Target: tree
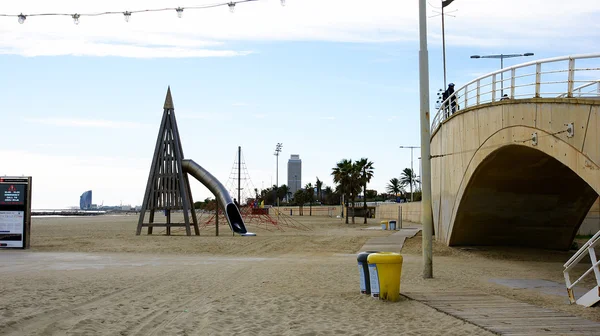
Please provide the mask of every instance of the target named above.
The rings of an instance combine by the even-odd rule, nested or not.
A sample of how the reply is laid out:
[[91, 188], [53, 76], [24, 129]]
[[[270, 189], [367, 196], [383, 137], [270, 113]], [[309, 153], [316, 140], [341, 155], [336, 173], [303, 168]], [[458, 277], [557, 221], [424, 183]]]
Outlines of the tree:
[[322, 190], [323, 182], [319, 180], [318, 176], [316, 182], [317, 194], [317, 198], [320, 203], [322, 203]]
[[413, 186], [416, 186], [416, 176], [413, 171], [413, 170], [409, 168], [405, 168], [402, 172], [400, 180], [401, 185], [404, 187], [408, 185], [410, 187], [411, 197], [412, 199], [413, 190]]
[[[350, 198], [354, 211], [354, 206], [356, 195], [361, 191], [361, 171], [359, 165], [351, 160], [345, 159], [337, 163], [336, 167], [332, 169], [332, 174], [334, 178], [334, 182], [339, 183], [340, 189], [339, 189], [346, 197], [346, 199]], [[346, 223], [348, 223], [348, 203], [346, 203]], [[355, 213], [353, 210], [352, 219], [352, 223], [355, 224]]]
[[278, 189], [277, 194], [280, 200], [286, 198], [288, 194], [290, 189], [287, 185], [283, 184]]
[[340, 193], [345, 196], [346, 216], [346, 224], [348, 224], [348, 201], [351, 188], [350, 187], [350, 182], [352, 171], [352, 160], [344, 159], [342, 161], [338, 162], [332, 170], [331, 174], [333, 177], [334, 183], [338, 184]]
[[366, 197], [367, 185], [370, 181], [374, 175], [374, 164], [366, 158], [360, 158], [362, 159], [356, 162], [357, 168], [360, 172], [359, 179], [360, 185], [363, 186], [364, 216], [364, 224], [367, 224], [367, 199]]
[[311, 183], [307, 183], [305, 187], [306, 197], [306, 201], [310, 202], [309, 203], [309, 216], [312, 216], [312, 203], [314, 199], [314, 189]]
[[340, 198], [340, 194], [335, 192], [331, 187], [327, 186], [322, 192], [324, 195], [324, 203], [328, 205], [338, 205], [339, 203]]
[[376, 190], [366, 190], [365, 195], [366, 198], [372, 200], [376, 198], [377, 198], [378, 194]]
[[303, 216], [303, 206], [306, 201], [306, 195], [304, 191], [300, 189], [295, 192], [293, 199], [295, 204], [299, 206], [299, 215]]
[[397, 178], [392, 178], [386, 187], [386, 191], [395, 195], [396, 196], [398, 196], [399, 193], [402, 193], [402, 185], [401, 181]]

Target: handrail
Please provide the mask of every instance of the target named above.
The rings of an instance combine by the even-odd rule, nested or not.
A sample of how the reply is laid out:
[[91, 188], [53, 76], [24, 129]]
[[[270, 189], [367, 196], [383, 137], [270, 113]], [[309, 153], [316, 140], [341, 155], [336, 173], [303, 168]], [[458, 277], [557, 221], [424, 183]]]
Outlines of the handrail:
[[[432, 120], [431, 134], [435, 133], [438, 127], [453, 113], [457, 110], [506, 99], [551, 97], [556, 98], [571, 98], [578, 92], [581, 98], [581, 90], [587, 86], [574, 87], [574, 83], [586, 83], [592, 85], [596, 83], [586, 78], [593, 77], [600, 78], [600, 53], [592, 53], [557, 57], [527, 62], [494, 71], [476, 78], [456, 90], [452, 95], [442, 102], [436, 114]], [[595, 93], [590, 93], [590, 97], [600, 97], [600, 82], [599, 87]], [[556, 66], [556, 62], [569, 61], [567, 66]], [[591, 60], [593, 66], [586, 64], [580, 65], [585, 60]], [[452, 112], [451, 102], [455, 102], [456, 108]], [[576, 74], [586, 77], [584, 78], [576, 78]], [[576, 67], [578, 61], [580, 66]]]
[[[590, 86], [596, 85], [598, 86], [596, 90], [596, 95], [600, 95], [600, 80], [594, 80], [585, 84], [573, 89], [573, 94], [577, 91], [579, 92], [579, 96], [580, 98], [582, 93], [581, 90], [583, 89]], [[562, 93], [556, 98], [561, 98], [566, 97], [567, 93]]]
[[[580, 282], [593, 271], [596, 277], [597, 286], [600, 286], [600, 271], [599, 267], [600, 263], [596, 258], [595, 247], [600, 244], [600, 231], [599, 231], [586, 242], [564, 265], [564, 271], [563, 271], [569, 299], [572, 304], [576, 302], [573, 291], [574, 286]], [[591, 265], [578, 279], [573, 282], [570, 281], [569, 271], [572, 270], [586, 255], [590, 256]]]

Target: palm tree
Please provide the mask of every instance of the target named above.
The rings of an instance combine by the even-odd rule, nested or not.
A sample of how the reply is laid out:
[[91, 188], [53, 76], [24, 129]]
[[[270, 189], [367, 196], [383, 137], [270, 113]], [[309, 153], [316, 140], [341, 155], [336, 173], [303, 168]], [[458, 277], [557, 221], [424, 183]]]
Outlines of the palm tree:
[[314, 200], [314, 188], [311, 183], [309, 183], [305, 185], [306, 199], [309, 203], [309, 215], [312, 216], [312, 203]]
[[410, 187], [411, 197], [411, 202], [413, 198], [413, 185], [416, 185], [416, 176], [413, 171], [413, 170], [409, 168], [405, 168], [402, 172], [400, 180], [401, 185], [404, 186], [408, 185]]
[[279, 200], [280, 199], [288, 198], [287, 197], [287, 196], [289, 192], [290, 188], [286, 185], [284, 184], [279, 187], [277, 192]]
[[327, 205], [331, 205], [335, 204], [334, 197], [335, 197], [334, 192], [334, 191], [331, 187], [327, 186], [324, 190], [325, 196], [325, 202]]
[[386, 191], [395, 195], [396, 196], [398, 196], [398, 193], [402, 193], [402, 185], [401, 181], [397, 178], [392, 178], [386, 187]]
[[366, 158], [362, 158], [357, 162], [360, 172], [360, 183], [363, 187], [364, 214], [364, 224], [367, 224], [367, 201], [366, 197], [367, 187], [367, 183], [369, 183], [371, 179], [374, 175], [374, 164]]
[[317, 193], [317, 197], [319, 202], [322, 203], [322, 190], [323, 182], [319, 180], [318, 176], [316, 182]]
[[303, 205], [306, 201], [306, 194], [304, 190], [303, 190], [300, 189], [296, 191], [293, 198], [295, 204], [299, 206], [299, 215], [302, 216], [303, 216]]
[[348, 201], [351, 188], [350, 189], [352, 171], [353, 165], [352, 160], [344, 159], [342, 161], [338, 162], [332, 170], [331, 174], [335, 183], [339, 184], [339, 189], [341, 194], [345, 196], [346, 214], [346, 224], [348, 224]]

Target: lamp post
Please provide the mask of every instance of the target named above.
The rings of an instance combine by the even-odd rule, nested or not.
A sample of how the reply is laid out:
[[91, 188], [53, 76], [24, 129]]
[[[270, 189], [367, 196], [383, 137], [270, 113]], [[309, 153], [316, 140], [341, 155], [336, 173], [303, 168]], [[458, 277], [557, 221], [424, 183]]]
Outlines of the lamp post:
[[420, 131], [422, 166], [422, 197], [421, 206], [422, 240], [423, 276], [425, 279], [433, 277], [432, 247], [433, 217], [431, 203], [431, 173], [430, 134], [429, 85], [429, 71], [427, 41], [427, 27], [426, 0], [419, 0], [419, 78], [420, 86], [419, 90], [420, 96]]
[[278, 190], [279, 186], [278, 181], [278, 161], [279, 153], [281, 152], [282, 148], [282, 143], [277, 143], [274, 155], [276, 156], [276, 188], [275, 193], [276, 191], [277, 207], [277, 212], [279, 216], [279, 201]]
[[413, 193], [412, 184], [414, 183], [413, 179], [414, 174], [413, 165], [413, 149], [417, 148], [421, 148], [418, 146], [399, 146], [399, 148], [410, 148], [411, 150], [411, 173], [413, 176], [409, 177], [411, 178], [410, 188], [411, 196], [411, 202], [413, 202]]
[[451, 4], [454, 0], [442, 0], [441, 18], [442, 22], [442, 32], [443, 52], [443, 62], [444, 82], [444, 88], [446, 88], [446, 62], [445, 41], [445, 31], [444, 12], [444, 8]]
[[[482, 56], [478, 55], [473, 55], [469, 57], [473, 59], [488, 58], [500, 59], [500, 69], [504, 69], [503, 63], [503, 59], [506, 58], [511, 58], [528, 56], [532, 56], [535, 54], [533, 53], [525, 53], [521, 54], [502, 54], [486, 55]], [[505, 72], [501, 72], [501, 97], [504, 95], [503, 90], [504, 85], [503, 74]]]

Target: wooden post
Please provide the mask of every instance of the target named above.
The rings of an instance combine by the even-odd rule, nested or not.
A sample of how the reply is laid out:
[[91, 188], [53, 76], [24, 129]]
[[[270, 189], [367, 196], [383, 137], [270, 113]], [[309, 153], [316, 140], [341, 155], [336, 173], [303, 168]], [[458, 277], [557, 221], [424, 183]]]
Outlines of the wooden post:
[[219, 236], [219, 204], [218, 199], [215, 199], [216, 203], [215, 223], [216, 231], [216, 236]]
[[167, 218], [166, 219], [167, 226], [166, 227], [166, 234], [169, 235], [171, 234], [171, 214], [170, 210], [165, 210], [166, 213], [165, 214]]
[[402, 206], [400, 205], [398, 209], [399, 209], [398, 212], [398, 229], [402, 229]]

